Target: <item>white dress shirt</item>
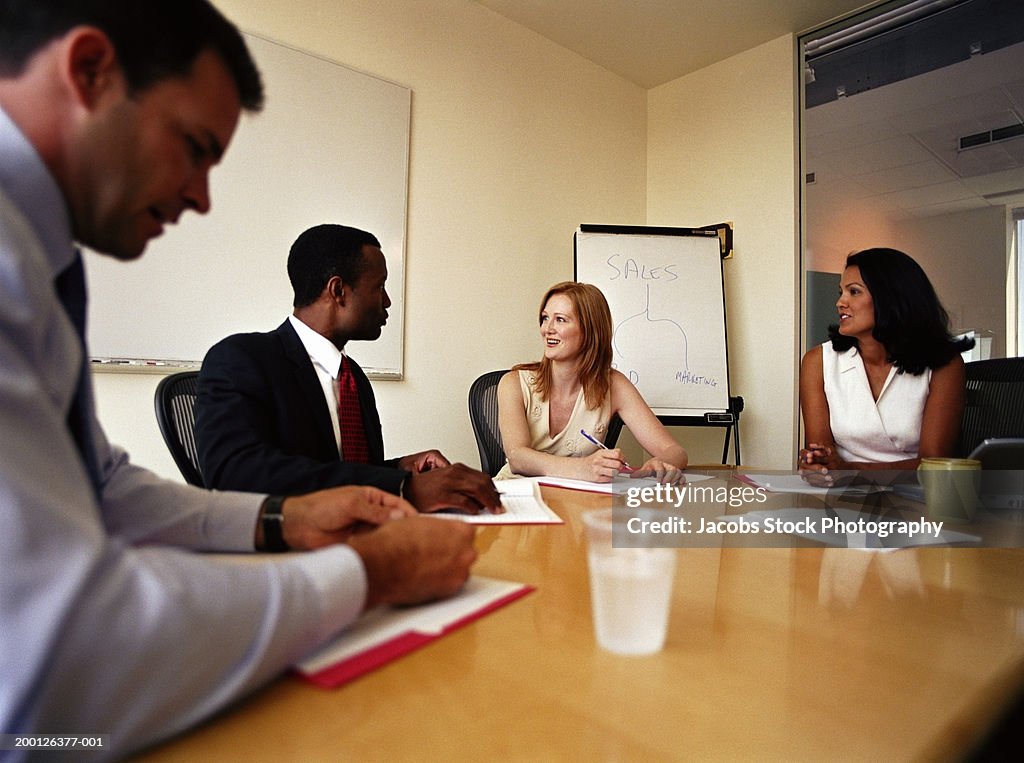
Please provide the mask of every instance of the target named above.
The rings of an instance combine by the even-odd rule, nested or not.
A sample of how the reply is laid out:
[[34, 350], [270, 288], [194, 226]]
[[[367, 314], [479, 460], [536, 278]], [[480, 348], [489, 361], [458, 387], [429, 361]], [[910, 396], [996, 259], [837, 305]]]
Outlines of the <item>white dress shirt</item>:
[[0, 722], [5, 733], [110, 734], [111, 747], [100, 753], [75, 752], [76, 759], [118, 757], [190, 727], [275, 676], [358, 616], [365, 599], [365, 572], [357, 554], [343, 545], [308, 554], [250, 557], [250, 563], [198, 554], [194, 550], [251, 551], [261, 496], [203, 490], [163, 480], [130, 463], [126, 454], [108, 443], [94, 413], [91, 393], [87, 408], [102, 479], [97, 498], [65, 419], [79, 375], [82, 350], [76, 333], [56, 295], [53, 279], [74, 258], [69, 217], [63, 196], [35, 150], [0, 109], [0, 528]]
[[328, 339], [308, 326], [295, 316], [291, 315], [287, 318], [295, 330], [309, 357], [321, 385], [331, 419], [336, 444], [341, 454], [340, 425], [338, 415], [338, 379], [344, 354]]

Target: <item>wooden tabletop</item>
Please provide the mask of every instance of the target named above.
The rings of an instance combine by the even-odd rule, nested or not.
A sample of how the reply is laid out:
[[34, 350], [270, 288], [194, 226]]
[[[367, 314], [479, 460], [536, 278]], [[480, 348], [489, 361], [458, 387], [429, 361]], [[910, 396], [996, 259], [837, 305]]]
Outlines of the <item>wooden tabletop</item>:
[[[582, 511], [610, 505], [610, 496], [545, 487], [545, 498], [565, 525], [485, 527], [478, 532], [477, 574], [536, 585], [533, 593], [339, 689], [323, 690], [287, 675], [197, 729], [137, 758], [148, 763], [171, 761], [482, 760], [591, 760], [750, 759], [937, 760], [959, 758], [983, 735], [1024, 682], [1024, 549], [924, 548], [884, 552], [831, 548], [696, 548], [679, 550], [667, 642], [661, 654], [627, 658], [599, 650], [593, 637]], [[773, 496], [767, 506], [793, 506], [792, 497]]]

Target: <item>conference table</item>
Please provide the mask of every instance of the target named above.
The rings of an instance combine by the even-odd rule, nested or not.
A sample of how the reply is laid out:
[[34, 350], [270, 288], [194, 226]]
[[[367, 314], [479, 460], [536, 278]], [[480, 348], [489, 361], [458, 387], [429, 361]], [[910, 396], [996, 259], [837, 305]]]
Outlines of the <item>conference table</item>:
[[[785, 548], [715, 546], [679, 549], [666, 645], [660, 653], [639, 658], [601, 651], [593, 635], [583, 512], [612, 504], [613, 496], [545, 486], [544, 500], [565, 522], [561, 525], [486, 526], [478, 530], [475, 574], [530, 584], [537, 590], [338, 689], [320, 689], [289, 673], [195, 729], [137, 757], [147, 763], [174, 761], [481, 760], [600, 760], [745, 759], [960, 760], [989, 732], [1024, 686], [1024, 549], [926, 546], [879, 553], [797, 541]], [[821, 499], [771, 493], [766, 507], [822, 506]], [[719, 484], [736, 484], [734, 471], [708, 472]]]

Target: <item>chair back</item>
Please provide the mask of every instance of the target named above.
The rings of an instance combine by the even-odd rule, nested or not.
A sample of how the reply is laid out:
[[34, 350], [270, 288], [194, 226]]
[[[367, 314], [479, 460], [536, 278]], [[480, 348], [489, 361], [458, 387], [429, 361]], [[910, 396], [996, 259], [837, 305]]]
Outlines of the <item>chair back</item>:
[[609, 422], [608, 431], [603, 443], [609, 448], [614, 448], [623, 427], [624, 423], [617, 413], [614, 413]]
[[469, 391], [469, 409], [471, 422], [480, 456], [481, 470], [493, 477], [502, 467], [506, 460], [498, 424], [497, 384], [508, 371], [503, 369], [485, 373], [476, 379], [472, 384]]
[[[475, 380], [469, 389], [469, 408], [471, 421], [481, 460], [481, 470], [493, 477], [504, 466], [506, 459], [498, 423], [497, 384], [508, 370], [486, 372]], [[605, 443], [609, 448], [614, 448], [623, 426], [623, 420], [615, 413], [610, 420]]]
[[159, 427], [164, 440], [177, 466], [188, 484], [203, 487], [204, 483], [199, 468], [197, 451], [194, 434], [194, 408], [197, 391], [198, 371], [188, 371], [173, 374], [166, 377], [158, 384], [155, 394], [155, 411]]
[[966, 457], [984, 440], [990, 438], [1024, 437], [1024, 357], [982, 360], [966, 363], [966, 398], [957, 453], [962, 457]]

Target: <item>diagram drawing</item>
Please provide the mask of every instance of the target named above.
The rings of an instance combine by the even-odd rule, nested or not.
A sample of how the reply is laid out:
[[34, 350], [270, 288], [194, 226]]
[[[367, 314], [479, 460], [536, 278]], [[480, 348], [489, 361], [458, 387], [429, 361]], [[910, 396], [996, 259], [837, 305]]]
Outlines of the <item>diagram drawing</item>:
[[685, 330], [676, 321], [666, 318], [652, 318], [650, 304], [650, 284], [645, 284], [645, 304], [643, 310], [621, 321], [613, 330], [613, 350], [625, 363], [626, 368], [620, 368], [635, 385], [640, 381], [637, 369], [643, 366], [643, 362], [655, 351], [668, 362], [676, 375], [688, 375], [688, 342]]

